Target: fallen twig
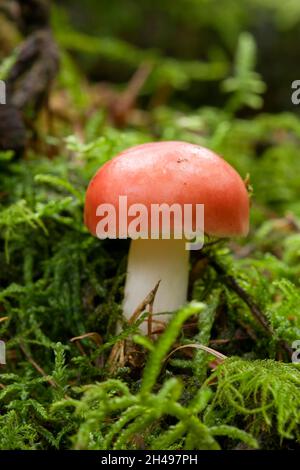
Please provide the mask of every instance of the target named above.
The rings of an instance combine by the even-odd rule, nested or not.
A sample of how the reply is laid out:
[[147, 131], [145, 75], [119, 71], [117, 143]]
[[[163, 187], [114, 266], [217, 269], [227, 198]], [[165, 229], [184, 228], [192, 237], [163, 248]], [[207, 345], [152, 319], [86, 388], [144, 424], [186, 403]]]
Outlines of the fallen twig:
[[[213, 258], [209, 258], [210, 260], [210, 264], [215, 270], [222, 278], [225, 284], [237, 294], [244, 302], [248, 307], [253, 316], [262, 327], [269, 337], [274, 337], [274, 332], [266, 317], [259, 307], [248, 293], [243, 289], [232, 275], [227, 274], [223, 267]], [[286, 341], [282, 340], [278, 342], [287, 353], [292, 354], [293, 351], [287, 343]]]
[[[128, 322], [131, 326], [135, 322], [144, 311], [149, 305], [149, 316], [151, 317], [150, 322], [148, 319], [148, 334], [150, 328], [150, 335], [152, 328], [152, 323], [156, 322], [152, 318], [153, 309], [153, 305], [158, 288], [160, 284], [160, 279], [155, 286], [146, 297], [140, 304], [133, 313]], [[114, 371], [118, 363], [121, 366], [125, 364], [126, 360], [125, 344], [124, 340], [117, 342], [113, 347], [110, 355], [108, 361], [110, 367], [110, 371]]]
[[52, 386], [54, 387], [58, 387], [57, 383], [51, 378], [49, 376], [37, 362], [30, 356], [23, 345], [20, 345], [20, 348], [30, 363], [42, 376], [46, 378], [47, 382]]
[[169, 353], [165, 360], [166, 363], [168, 360], [176, 351], [187, 348], [191, 348], [200, 349], [214, 356], [220, 360], [222, 361], [228, 358], [227, 357], [227, 356], [207, 346], [200, 344], [193, 343], [189, 344], [183, 345], [177, 347]]

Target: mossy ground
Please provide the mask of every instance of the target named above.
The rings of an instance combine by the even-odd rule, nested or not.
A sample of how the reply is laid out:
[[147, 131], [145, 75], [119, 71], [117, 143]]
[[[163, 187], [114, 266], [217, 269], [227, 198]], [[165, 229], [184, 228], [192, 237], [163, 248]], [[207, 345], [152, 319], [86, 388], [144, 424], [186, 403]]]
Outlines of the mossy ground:
[[[136, 123], [128, 123], [121, 129], [113, 125], [101, 107], [93, 104], [94, 90], [81, 76], [67, 52], [63, 52], [60, 75], [54, 94], [56, 106], [50, 130], [42, 116], [37, 124], [38, 135], [22, 159], [17, 160], [9, 153], [0, 154], [0, 337], [7, 345], [7, 364], [0, 369], [0, 449], [167, 449], [298, 448], [300, 433], [300, 369], [291, 359], [293, 341], [300, 340], [300, 161], [299, 156], [300, 120], [294, 113], [256, 114], [244, 118], [237, 112], [245, 106], [259, 108], [264, 85], [254, 70], [255, 45], [250, 35], [240, 37], [234, 76], [223, 84], [230, 96], [225, 108], [207, 107], [192, 110], [167, 106], [156, 107]], [[204, 250], [192, 255], [188, 306], [175, 314], [168, 328], [156, 343], [138, 335], [138, 322], [116, 337], [114, 328], [120, 318], [128, 244], [127, 240], [98, 241], [89, 234], [83, 223], [84, 193], [90, 178], [101, 165], [123, 149], [141, 142], [172, 139], [185, 140], [212, 148], [233, 165], [252, 187], [251, 230], [246, 240], [208, 240]], [[197, 67], [180, 68], [180, 62], [157, 59], [150, 89], [163, 73], [184, 81], [201, 74]], [[222, 75], [223, 71], [213, 64], [202, 72]], [[199, 349], [199, 345], [212, 348], [228, 358]], [[126, 50], [126, 56], [138, 61], [137, 51]], [[61, 50], [68, 47], [61, 32]], [[110, 49], [121, 54], [120, 43]], [[69, 110], [62, 120], [61, 109]], [[84, 85], [85, 94], [78, 93]]]

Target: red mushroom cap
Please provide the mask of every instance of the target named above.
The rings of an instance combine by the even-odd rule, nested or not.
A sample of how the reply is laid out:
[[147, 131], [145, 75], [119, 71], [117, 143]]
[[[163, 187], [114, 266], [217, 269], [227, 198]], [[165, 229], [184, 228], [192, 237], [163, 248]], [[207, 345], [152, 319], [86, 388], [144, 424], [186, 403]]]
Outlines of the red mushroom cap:
[[119, 196], [127, 196], [128, 206], [138, 203], [146, 206], [150, 213], [150, 204], [194, 204], [204, 204], [205, 216], [205, 233], [217, 236], [244, 236], [248, 233], [249, 225], [249, 198], [245, 184], [237, 172], [227, 162], [211, 151], [203, 147], [183, 142], [170, 141], [166, 142], [149, 143], [133, 147], [121, 153], [101, 167], [91, 181], [87, 189], [85, 205], [85, 223], [92, 234], [96, 235], [96, 226], [100, 219], [96, 214], [97, 207], [104, 203], [115, 206], [118, 221]]

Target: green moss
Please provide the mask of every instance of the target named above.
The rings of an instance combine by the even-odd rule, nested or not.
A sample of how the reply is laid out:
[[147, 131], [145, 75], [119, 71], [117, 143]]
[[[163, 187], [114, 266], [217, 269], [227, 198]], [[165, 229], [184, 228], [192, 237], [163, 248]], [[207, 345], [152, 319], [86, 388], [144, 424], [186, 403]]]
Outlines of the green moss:
[[[299, 152], [300, 118], [290, 113], [242, 113], [250, 107], [257, 110], [262, 104], [263, 81], [255, 71], [255, 44], [251, 36], [243, 34], [237, 42], [242, 25], [234, 23], [236, 30], [223, 28], [225, 11], [227, 24], [233, 24], [225, 9], [217, 9], [217, 2], [211, 2], [210, 11], [222, 11], [214, 26], [231, 49], [238, 43], [235, 64], [229, 78], [229, 63], [220, 52], [214, 51], [206, 63], [167, 58], [155, 51], [144, 51], [113, 39], [94, 39], [61, 28], [59, 39], [64, 48], [80, 49], [86, 54], [109, 55], [114, 61], [134, 66], [149, 58], [154, 67], [143, 98], [159, 95], [164, 84], [172, 91], [182, 89], [193, 83], [214, 80], [229, 92], [224, 105], [192, 109], [176, 95], [176, 100], [145, 112], [147, 118], [118, 130], [111, 124], [105, 111], [92, 106], [92, 93], [81, 99], [78, 94], [86, 82], [68, 51], [64, 52], [57, 90], [69, 97], [77, 121], [64, 123], [54, 117], [56, 127], [51, 136], [40, 134], [39, 143], [44, 150], [29, 149], [24, 159], [16, 160], [11, 153], [0, 153], [0, 337], [7, 345], [7, 365], [0, 368], [0, 449], [137, 449], [228, 449], [242, 446], [285, 449], [299, 446], [299, 367], [291, 363], [292, 343], [300, 338], [300, 217]], [[191, 256], [190, 303], [174, 316], [168, 328], [155, 344], [138, 335], [138, 324], [125, 325], [121, 335], [116, 335], [116, 324], [120, 320], [128, 240], [96, 240], [83, 225], [83, 208], [86, 186], [97, 169], [120, 151], [132, 145], [159, 139], [187, 140], [214, 149], [233, 165], [245, 179], [249, 173], [252, 188], [251, 231], [246, 240], [224, 241], [209, 240], [204, 250]], [[129, 352], [124, 361], [111, 366], [111, 354], [123, 341]], [[224, 362], [196, 347], [200, 344], [212, 348], [229, 357]], [[207, 14], [206, 22], [212, 22], [215, 15]], [[198, 9], [194, 0], [192, 6], [193, 16]]]

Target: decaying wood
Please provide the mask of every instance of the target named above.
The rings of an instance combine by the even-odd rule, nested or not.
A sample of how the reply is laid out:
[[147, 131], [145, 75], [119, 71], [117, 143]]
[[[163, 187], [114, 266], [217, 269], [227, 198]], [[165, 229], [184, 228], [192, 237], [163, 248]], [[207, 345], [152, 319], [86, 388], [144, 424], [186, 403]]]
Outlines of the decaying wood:
[[22, 152], [25, 146], [26, 140], [26, 130], [24, 122], [21, 113], [18, 109], [11, 105], [0, 105], [0, 150], [5, 151], [9, 150], [13, 150], [18, 155]]
[[45, 105], [54, 79], [58, 71], [59, 57], [58, 49], [53, 38], [50, 30], [39, 30], [31, 35], [20, 47], [17, 59], [7, 79], [9, 98], [10, 103], [17, 108], [23, 110], [29, 106], [36, 113]]
[[50, 28], [50, 17], [49, 2], [45, 0], [29, 0], [25, 1], [13, 1], [15, 9], [8, 8], [8, 13], [25, 36], [23, 43], [19, 47], [15, 62], [10, 71], [6, 80], [7, 88], [7, 104], [0, 107], [0, 150], [14, 150], [18, 153], [24, 149], [26, 142], [26, 125], [24, 117], [25, 110], [30, 109], [31, 119], [36, 117], [38, 113], [47, 103], [50, 90], [59, 68], [59, 52]]

